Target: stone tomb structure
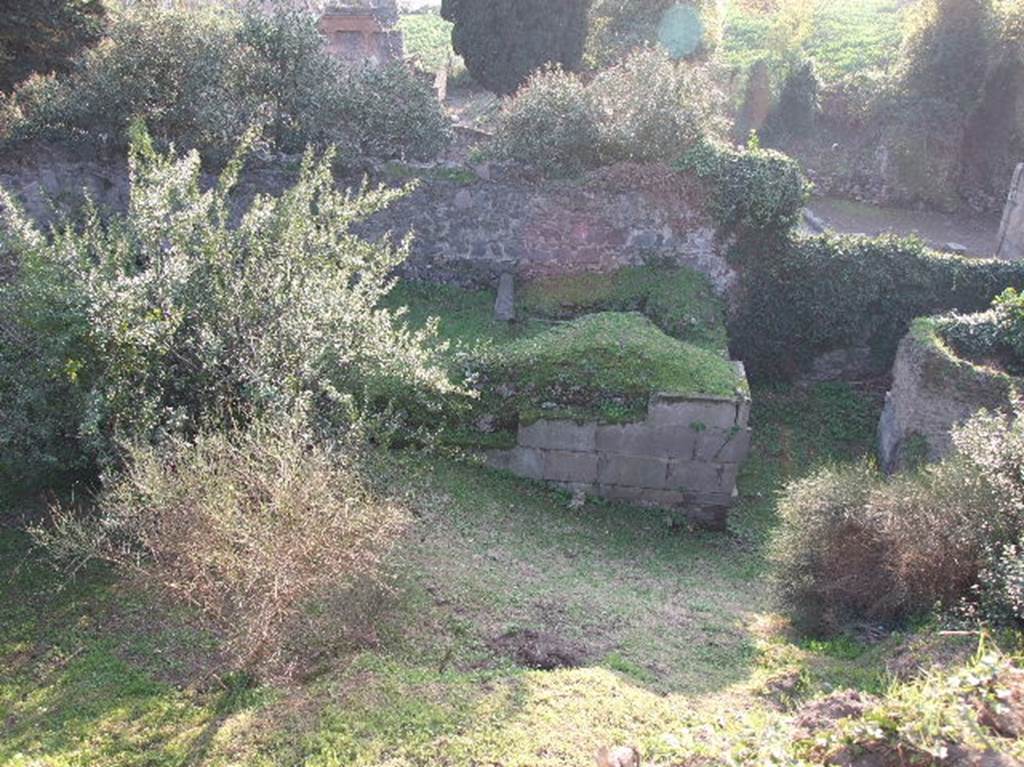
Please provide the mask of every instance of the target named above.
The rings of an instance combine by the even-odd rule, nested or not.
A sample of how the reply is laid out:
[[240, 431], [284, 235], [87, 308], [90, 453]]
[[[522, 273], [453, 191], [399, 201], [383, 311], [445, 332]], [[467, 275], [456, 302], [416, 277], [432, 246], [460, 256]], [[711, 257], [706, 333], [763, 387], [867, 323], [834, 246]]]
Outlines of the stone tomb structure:
[[365, 6], [351, 5], [330, 5], [326, 7], [319, 21], [319, 30], [325, 38], [328, 51], [337, 58], [355, 64], [361, 63], [384, 64], [403, 59], [403, 34], [395, 28], [398, 17], [396, 4], [392, 1]]
[[1024, 259], [1024, 163], [1020, 163], [1016, 168], [1005, 208], [997, 241], [996, 258], [1013, 261]]
[[1024, 381], [994, 369], [978, 365], [955, 355], [939, 337], [930, 319], [918, 319], [899, 345], [893, 370], [893, 386], [887, 394], [878, 429], [879, 466], [887, 473], [897, 472], [921, 461], [938, 461], [953, 450], [952, 431], [983, 409], [995, 412], [1011, 413], [1015, 402], [1021, 397]]
[[651, 397], [646, 420], [627, 424], [544, 420], [519, 427], [515, 449], [490, 451], [487, 458], [491, 466], [508, 470], [522, 477], [550, 482], [572, 492], [581, 492], [649, 507], [679, 510], [691, 521], [711, 529], [723, 529], [735, 496], [738, 471], [749, 454], [751, 439], [749, 397], [733, 398], [660, 394]]

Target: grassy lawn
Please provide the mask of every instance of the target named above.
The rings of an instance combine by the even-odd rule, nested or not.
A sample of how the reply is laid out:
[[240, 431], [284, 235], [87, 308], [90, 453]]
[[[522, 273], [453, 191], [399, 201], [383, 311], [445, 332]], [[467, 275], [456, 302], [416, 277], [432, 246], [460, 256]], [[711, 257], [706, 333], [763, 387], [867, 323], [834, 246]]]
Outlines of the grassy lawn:
[[[416, 492], [420, 511], [397, 568], [394, 592], [364, 651], [336, 660], [320, 675], [295, 686], [246, 689], [210, 680], [216, 644], [190, 631], [186, 618], [155, 611], [142, 593], [97, 569], [64, 586], [27, 548], [25, 535], [7, 527], [0, 534], [0, 559], [5, 597], [0, 604], [0, 764], [18, 765], [425, 765], [442, 764], [561, 765], [589, 764], [596, 747], [631, 742], [650, 754], [699, 753], [707, 724], [734, 738], [784, 716], [785, 702], [842, 684], [881, 690], [885, 658], [899, 639], [869, 648], [849, 639], [828, 643], [793, 642], [772, 612], [762, 545], [774, 522], [774, 494], [783, 482], [823, 462], [851, 460], [871, 450], [878, 398], [843, 386], [821, 386], [806, 391], [755, 389], [755, 452], [740, 481], [742, 496], [727, 536], [669, 528], [659, 514], [598, 501], [574, 509], [565, 495], [463, 460], [408, 452], [387, 463], [387, 483]], [[532, 669], [531, 653], [553, 649], [568, 667], [549, 670]]]
[[[828, 80], [870, 69], [885, 69], [892, 63], [901, 43], [903, 19], [906, 4], [897, 0], [860, 0], [853, 2], [834, 0], [815, 0], [806, 35], [800, 45], [801, 52], [815, 61], [819, 75]], [[781, 52], [772, 46], [774, 24], [771, 16], [745, 9], [742, 3], [729, 3], [722, 58], [728, 66], [747, 67], [761, 57], [778, 64]]]

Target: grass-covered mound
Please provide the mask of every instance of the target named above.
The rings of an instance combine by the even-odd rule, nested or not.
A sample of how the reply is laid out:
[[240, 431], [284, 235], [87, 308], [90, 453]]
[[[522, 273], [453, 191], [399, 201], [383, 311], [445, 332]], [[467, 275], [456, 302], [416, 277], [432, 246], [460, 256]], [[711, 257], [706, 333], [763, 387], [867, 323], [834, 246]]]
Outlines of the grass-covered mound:
[[643, 419], [650, 396], [658, 392], [731, 396], [744, 385], [733, 364], [714, 351], [670, 337], [639, 313], [606, 312], [587, 315], [539, 334], [511, 342], [484, 355], [480, 370], [484, 388], [483, 404], [505, 412], [516, 410], [520, 420], [530, 421], [542, 417], [595, 418], [610, 422]]
[[[468, 378], [481, 395], [468, 421], [487, 423], [487, 438], [476, 429], [468, 429], [469, 443], [503, 444], [519, 422], [545, 417], [623, 422], [643, 418], [651, 394], [659, 392], [732, 396], [745, 384], [728, 358], [723, 304], [703, 275], [685, 268], [635, 267], [610, 274], [569, 276], [526, 283], [518, 292], [517, 321], [510, 324], [493, 320], [494, 292], [469, 291], [450, 286], [401, 282], [386, 300], [390, 308], [406, 307], [408, 324], [419, 328], [436, 317], [439, 335], [449, 342], [453, 373]], [[457, 441], [468, 441], [465, 433]]]
[[655, 269], [644, 267], [631, 267], [612, 274], [573, 275], [533, 282], [524, 286], [520, 295], [520, 307], [526, 315], [555, 319], [568, 319], [593, 312], [641, 312], [668, 335], [704, 348], [726, 353], [727, 345], [723, 305], [704, 276], [690, 269]]

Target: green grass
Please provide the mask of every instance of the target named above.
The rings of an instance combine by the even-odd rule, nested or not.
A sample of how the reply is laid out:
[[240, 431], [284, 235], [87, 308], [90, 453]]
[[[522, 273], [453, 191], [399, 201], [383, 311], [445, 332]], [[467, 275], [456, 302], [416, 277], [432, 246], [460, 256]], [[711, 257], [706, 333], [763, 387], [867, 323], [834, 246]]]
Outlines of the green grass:
[[451, 47], [451, 33], [453, 25], [443, 19], [435, 11], [411, 14], [403, 14], [399, 19], [398, 28], [404, 35], [406, 53], [420, 69], [434, 74], [447, 66], [450, 57], [456, 56]]
[[[607, 423], [643, 419], [651, 394], [660, 393], [735, 396], [746, 389], [733, 364], [718, 353], [669, 337], [640, 313], [591, 313], [533, 336], [511, 342], [489, 354], [482, 367], [487, 386], [484, 393], [502, 407], [516, 407], [522, 420], [529, 421], [542, 417], [583, 418], [597, 417]], [[512, 397], [503, 397], [490, 391], [503, 385], [514, 390]]]
[[[805, 55], [814, 60], [819, 75], [828, 80], [871, 69], [887, 69], [894, 61], [902, 39], [904, 4], [896, 0], [859, 0], [855, 2], [837, 2], [833, 0], [816, 0], [807, 37], [800, 44], [799, 50], [785, 53]], [[722, 55], [726, 65], [746, 68], [759, 58], [766, 58], [775, 66], [782, 67], [783, 52], [771, 45], [773, 18], [769, 15], [745, 10], [740, 3], [731, 3], [728, 10]]]
[[709, 281], [698, 272], [688, 269], [658, 269], [647, 267], [625, 268], [613, 274], [574, 275], [529, 283], [522, 287], [520, 301], [524, 313], [541, 317], [565, 319], [596, 312], [641, 312], [666, 333], [674, 337], [723, 354], [728, 354], [723, 302], [714, 293]]
[[[794, 644], [777, 625], [765, 579], [762, 540], [774, 523], [773, 497], [785, 480], [825, 461], [853, 459], [873, 449], [867, 424], [877, 417], [878, 401], [846, 386], [828, 386], [799, 390], [754, 390], [755, 453], [740, 479], [742, 498], [729, 536], [670, 529], [660, 514], [596, 500], [574, 509], [565, 494], [467, 462], [407, 451], [382, 464], [380, 480], [417, 498], [418, 514], [396, 568], [394, 595], [380, 621], [378, 646], [336, 660], [321, 677], [299, 685], [242, 691], [204, 682], [211, 641], [190, 629], [185, 616], [168, 616], [134, 588], [95, 568], [66, 587], [29, 551], [23, 533], [0, 529], [0, 571], [5, 597], [0, 603], [0, 764], [27, 765], [335, 765], [586, 765], [599, 745], [634, 742], [648, 755], [683, 755], [758, 735], [785, 722], [762, 692], [768, 681], [791, 671], [801, 674], [800, 696], [812, 695], [838, 683], [883, 690], [884, 664], [895, 643], [855, 653], [856, 645]], [[514, 630], [541, 631], [577, 649], [581, 667], [549, 672], [527, 670], [491, 647], [492, 640]]]

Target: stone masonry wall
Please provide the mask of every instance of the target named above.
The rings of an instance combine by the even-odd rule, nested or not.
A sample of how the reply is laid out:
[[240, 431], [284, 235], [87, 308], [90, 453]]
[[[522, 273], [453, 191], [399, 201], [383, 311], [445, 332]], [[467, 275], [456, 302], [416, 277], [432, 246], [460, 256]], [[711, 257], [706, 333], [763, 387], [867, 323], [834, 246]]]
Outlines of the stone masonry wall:
[[1000, 259], [1015, 261], [1024, 259], [1024, 163], [1020, 163], [1016, 168], [1005, 208], [997, 241], [997, 248], [996, 257]]
[[621, 425], [542, 420], [519, 428], [516, 449], [488, 453], [489, 464], [530, 479], [548, 481], [563, 488], [651, 507], [683, 510], [691, 521], [716, 529], [724, 528], [728, 510], [733, 502], [739, 469], [750, 451], [749, 400], [696, 396], [657, 395], [651, 400], [646, 421]]
[[925, 321], [918, 321], [899, 345], [893, 371], [893, 386], [887, 394], [878, 432], [879, 461], [883, 470], [890, 473], [904, 469], [910, 456], [929, 461], [939, 460], [953, 450], [951, 431], [982, 409], [1009, 411], [1013, 400], [1020, 395], [1016, 379], [953, 357], [939, 342]]
[[[354, 230], [372, 239], [390, 232], [397, 241], [411, 232], [414, 236], [410, 257], [402, 270], [411, 278], [476, 287], [494, 287], [500, 274], [512, 272], [523, 280], [542, 276], [604, 271], [653, 262], [687, 265], [707, 275], [720, 293], [726, 293], [737, 278], [726, 262], [712, 222], [703, 210], [701, 191], [690, 178], [663, 167], [624, 164], [593, 173], [582, 180], [546, 182], [521, 177], [513, 167], [491, 166], [475, 169], [438, 167], [425, 170], [416, 190]], [[15, 193], [33, 218], [45, 222], [52, 219], [52, 207], [70, 209], [82, 201], [83, 189], [102, 207], [123, 212], [128, 200], [127, 168], [123, 160], [106, 163], [36, 147], [0, 159], [0, 185]], [[240, 183], [238, 197], [243, 203], [258, 192], [277, 193], [295, 181], [297, 162], [251, 163]], [[338, 184], [358, 187], [360, 179], [341, 179]], [[213, 184], [212, 175], [203, 184]]]

